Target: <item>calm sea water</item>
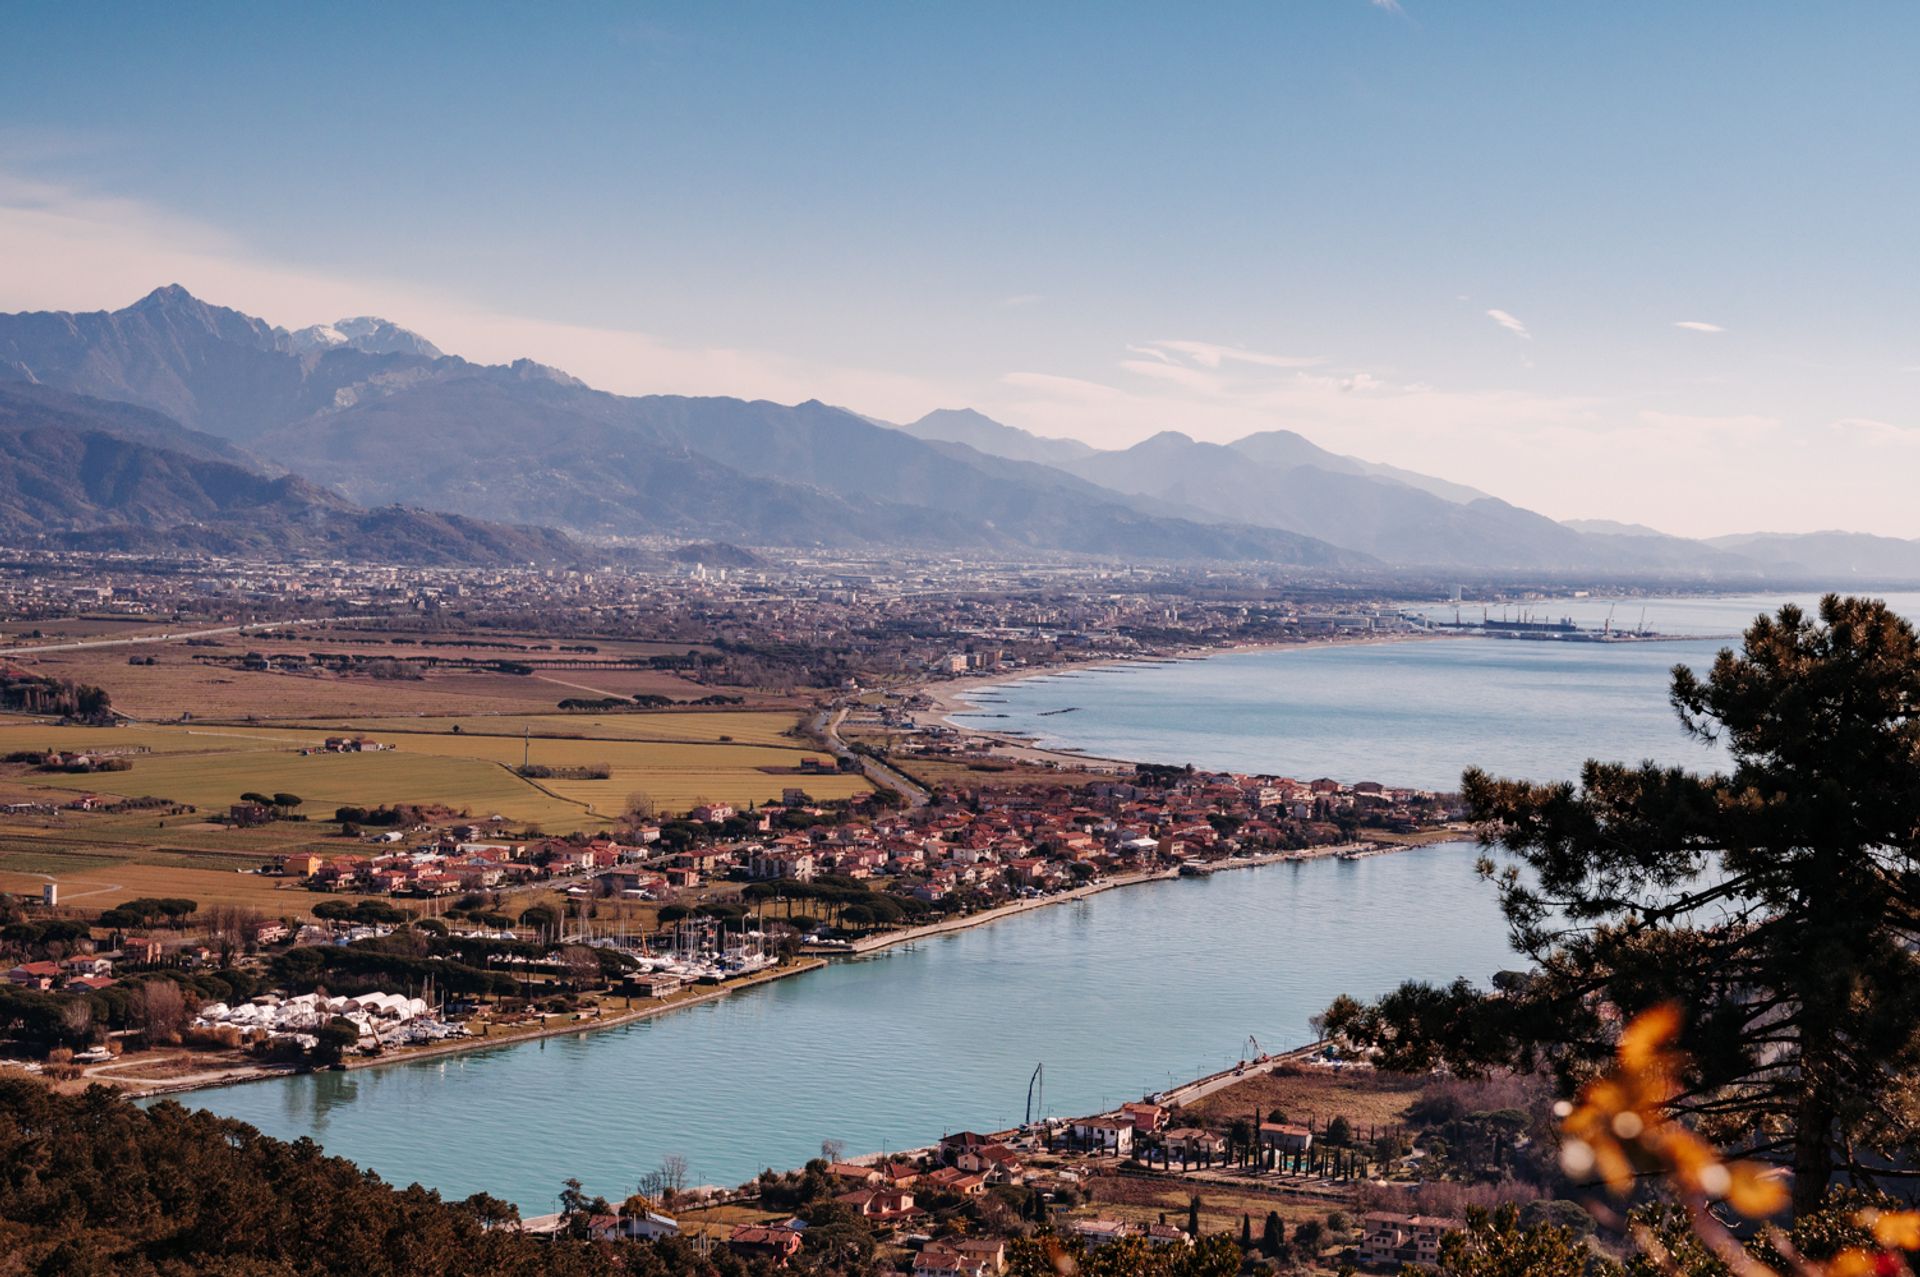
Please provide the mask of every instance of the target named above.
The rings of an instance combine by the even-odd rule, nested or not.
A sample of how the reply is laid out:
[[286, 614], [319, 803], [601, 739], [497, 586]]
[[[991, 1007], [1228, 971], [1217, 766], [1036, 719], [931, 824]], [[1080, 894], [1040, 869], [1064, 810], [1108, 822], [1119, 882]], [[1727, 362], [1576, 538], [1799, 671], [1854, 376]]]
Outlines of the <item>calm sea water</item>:
[[[1716, 768], [1724, 754], [1684, 735], [1667, 700], [1670, 670], [1682, 662], [1702, 671], [1758, 612], [1776, 610], [1782, 599], [1751, 597], [1621, 602], [1587, 599], [1531, 605], [1537, 615], [1597, 625], [1612, 612], [1616, 626], [1649, 630], [1702, 637], [1696, 641], [1590, 644], [1463, 638], [1241, 652], [1167, 665], [1120, 665], [1046, 675], [981, 690], [976, 713], [955, 716], [959, 723], [1032, 735], [1042, 744], [1103, 756], [1244, 771], [1453, 789], [1466, 765], [1533, 780], [1573, 779], [1586, 758]], [[1887, 598], [1904, 615], [1920, 616], [1920, 594]], [[1435, 617], [1452, 618], [1450, 607], [1428, 609]]]
[[[1254, 1036], [1269, 1050], [1310, 1040], [1309, 1019], [1338, 993], [1377, 994], [1407, 978], [1483, 980], [1510, 961], [1492, 893], [1474, 876], [1472, 847], [1447, 845], [1363, 860], [1282, 865], [1123, 889], [793, 978], [635, 1026], [414, 1064], [248, 1085], [185, 1097], [283, 1138], [310, 1137], [400, 1183], [417, 1181], [458, 1197], [484, 1189], [538, 1212], [552, 1209], [561, 1180], [576, 1175], [594, 1192], [618, 1197], [669, 1153], [687, 1157], [695, 1182], [732, 1183], [815, 1156], [826, 1138], [859, 1152], [924, 1145], [950, 1129], [990, 1129], [1021, 1121], [1033, 1066], [1045, 1063], [1045, 1110], [1066, 1115], [1100, 1109], [1229, 1063]], [[1665, 701], [1668, 669], [1677, 662], [1701, 665], [1773, 598], [1649, 603], [1649, 628], [1723, 637], [1714, 641], [1601, 646], [1463, 639], [1236, 654], [1170, 666], [1091, 671], [996, 688], [982, 725], [1023, 729], [1093, 753], [1266, 772], [1452, 787], [1468, 763], [1538, 780], [1571, 776], [1586, 756], [1713, 765], [1716, 755], [1682, 736]], [[1589, 600], [1538, 609], [1597, 623], [1610, 605]], [[1641, 603], [1615, 607], [1615, 623], [1638, 624]], [[1920, 613], [1920, 595], [1889, 600], [1908, 616]]]
[[1474, 847], [1445, 845], [1360, 860], [1284, 864], [1123, 888], [791, 978], [632, 1026], [413, 1064], [250, 1084], [181, 1097], [285, 1139], [306, 1135], [399, 1183], [417, 1181], [458, 1197], [484, 1189], [534, 1211], [552, 1210], [561, 1181], [572, 1174], [609, 1198], [624, 1194], [667, 1153], [685, 1155], [695, 1182], [739, 1183], [767, 1167], [797, 1167], [832, 1137], [854, 1152], [920, 1146], [953, 1129], [994, 1129], [1022, 1121], [1030, 1074], [1044, 1062], [1045, 1109], [1061, 1116], [1098, 1110], [1229, 1064], [1253, 1035], [1267, 1051], [1312, 1040], [1309, 1019], [1339, 993], [1378, 994], [1408, 977], [1484, 979], [1509, 962], [1503, 928], [1489, 890], [1473, 873]]

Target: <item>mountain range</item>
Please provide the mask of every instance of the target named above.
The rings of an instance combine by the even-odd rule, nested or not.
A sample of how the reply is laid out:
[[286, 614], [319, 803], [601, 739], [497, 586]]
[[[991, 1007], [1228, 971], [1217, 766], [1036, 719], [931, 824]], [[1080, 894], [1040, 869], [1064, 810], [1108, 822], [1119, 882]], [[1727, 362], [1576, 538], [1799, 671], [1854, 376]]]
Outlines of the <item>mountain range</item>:
[[0, 382], [0, 541], [72, 549], [338, 559], [442, 565], [493, 565], [579, 559], [582, 549], [561, 533], [545, 528], [508, 527], [453, 514], [394, 506], [370, 511], [292, 474], [270, 475], [227, 442], [184, 428], [150, 411], [30, 385]]
[[[376, 516], [390, 523], [384, 554], [554, 557], [573, 544], [553, 530], [605, 542], [648, 535], [769, 547], [889, 547], [993, 553], [1057, 553], [1137, 560], [1264, 562], [1311, 570], [1363, 571], [1413, 567], [1462, 573], [1641, 573], [1695, 578], [1821, 575], [1842, 560], [1858, 575], [1920, 576], [1920, 545], [1813, 542], [1803, 538], [1726, 538], [1711, 544], [1609, 525], [1565, 525], [1456, 482], [1334, 453], [1281, 429], [1218, 446], [1170, 430], [1121, 451], [1033, 435], [967, 409], [945, 409], [899, 426], [815, 401], [792, 405], [720, 397], [614, 396], [532, 360], [485, 366], [444, 354], [428, 339], [385, 320], [362, 316], [292, 331], [199, 299], [174, 284], [116, 312], [0, 314], [0, 443], [9, 453], [0, 482], [0, 536], [175, 536], [183, 546], [248, 545], [243, 523], [263, 549], [308, 544], [351, 546]], [[57, 449], [52, 431], [104, 437], [131, 451], [119, 457], [99, 439]], [[101, 484], [102, 475], [137, 472], [147, 485]], [[55, 494], [42, 501], [11, 500], [14, 490]]]

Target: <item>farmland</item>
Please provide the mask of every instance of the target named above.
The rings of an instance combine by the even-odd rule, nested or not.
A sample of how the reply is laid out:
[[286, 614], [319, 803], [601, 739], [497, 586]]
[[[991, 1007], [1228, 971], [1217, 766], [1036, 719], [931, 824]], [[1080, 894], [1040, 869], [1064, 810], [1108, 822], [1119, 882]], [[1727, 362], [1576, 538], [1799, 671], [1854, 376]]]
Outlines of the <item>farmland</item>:
[[[506, 634], [415, 634], [330, 627], [273, 634], [227, 635], [139, 647], [46, 652], [18, 658], [33, 673], [107, 687], [118, 710], [139, 719], [178, 719], [184, 711], [198, 718], [259, 721], [329, 717], [449, 716], [471, 714], [533, 714], [554, 710], [561, 699], [656, 695], [680, 702], [699, 700], [713, 691], [682, 673], [646, 667], [655, 658], [679, 658], [701, 650], [696, 646], [607, 640], [567, 646], [551, 638]], [[41, 643], [159, 633], [161, 626], [90, 622], [41, 625]], [[324, 669], [309, 658], [322, 653], [343, 654], [365, 662], [387, 662], [389, 678]], [[496, 668], [501, 662], [637, 661], [633, 667], [578, 669], [552, 663], [530, 671]], [[752, 694], [754, 704], [789, 706], [784, 698]], [[245, 662], [250, 653], [267, 659], [266, 669]]]
[[[609, 716], [583, 720], [562, 716], [488, 719], [471, 732], [422, 720], [353, 719], [355, 727], [393, 747], [369, 753], [322, 753], [323, 729], [176, 724], [115, 728], [81, 728], [22, 723], [0, 724], [0, 753], [47, 748], [66, 750], [137, 749], [131, 771], [67, 775], [23, 774], [12, 779], [29, 789], [161, 798], [218, 813], [248, 791], [297, 794], [310, 814], [326, 815], [339, 806], [423, 802], [554, 830], [604, 827], [620, 814], [630, 794], [643, 791], [662, 812], [678, 812], [706, 799], [742, 805], [777, 800], [785, 788], [799, 786], [818, 799], [844, 798], [866, 790], [857, 776], [799, 776], [798, 765], [810, 753], [781, 735], [794, 725], [790, 714], [758, 713]], [[606, 764], [607, 779], [526, 781], [513, 771], [523, 758], [560, 769]], [[664, 720], [647, 734], [646, 718]], [[566, 729], [579, 735], [535, 735]]]
[[307, 914], [314, 899], [293, 880], [228, 870], [190, 869], [162, 863], [106, 862], [50, 875], [15, 869], [10, 856], [0, 854], [0, 889], [34, 893], [49, 876], [60, 882], [61, 904], [103, 909], [126, 900], [142, 897], [186, 897], [204, 905], [236, 904], [254, 908], [270, 916]]
[[619, 714], [477, 715], [410, 718], [380, 717], [351, 717], [337, 720], [305, 719], [302, 724], [334, 731], [377, 732], [405, 731], [448, 732], [459, 726], [463, 734], [506, 734], [518, 739], [525, 730], [537, 740], [543, 736], [713, 744], [730, 742], [793, 748], [797, 743], [792, 734], [797, 716], [761, 711], [709, 710]]
[[[800, 761], [821, 752], [796, 733], [806, 702], [785, 694], [702, 683], [699, 662], [717, 655], [702, 644], [334, 621], [277, 632], [208, 634], [190, 624], [88, 617], [9, 627], [14, 641], [29, 644], [172, 633], [174, 642], [20, 654], [9, 659], [25, 672], [105, 687], [126, 723], [116, 727], [65, 726], [21, 716], [0, 716], [0, 756], [45, 751], [105, 753], [108, 769], [57, 773], [23, 762], [0, 765], [0, 800], [17, 808], [0, 816], [0, 889], [28, 892], [55, 878], [65, 899], [89, 908], [140, 895], [178, 895], [288, 912], [282, 880], [254, 872], [282, 854], [351, 848], [331, 819], [336, 808], [411, 804], [498, 823], [517, 834], [608, 831], [638, 797], [667, 818], [708, 800], [742, 806], [776, 801], [796, 786], [821, 801], [867, 792], [858, 775], [801, 773]], [[243, 829], [218, 820], [247, 793], [297, 795], [291, 818]], [[375, 752], [328, 752], [325, 737], [364, 734], [388, 747]], [[664, 697], [623, 710], [560, 712], [559, 703]], [[168, 809], [126, 808], [127, 799], [163, 799]], [[548, 772], [520, 776], [523, 760]]]

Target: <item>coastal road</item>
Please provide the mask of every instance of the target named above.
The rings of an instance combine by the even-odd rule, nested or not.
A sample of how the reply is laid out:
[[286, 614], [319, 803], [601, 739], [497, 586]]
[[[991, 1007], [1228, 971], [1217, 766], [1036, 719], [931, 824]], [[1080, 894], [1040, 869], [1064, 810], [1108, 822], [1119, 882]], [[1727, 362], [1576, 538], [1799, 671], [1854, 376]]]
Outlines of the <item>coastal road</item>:
[[278, 629], [356, 619], [351, 617], [326, 617], [255, 623], [189, 631], [174, 631], [138, 636], [0, 648], [0, 656], [15, 656], [77, 650], [150, 644], [235, 634], [264, 633]]
[[912, 808], [926, 806], [930, 799], [927, 791], [898, 772], [861, 753], [853, 751], [839, 735], [839, 727], [849, 711], [845, 705], [837, 705], [816, 714], [809, 728], [837, 758], [851, 759], [857, 763], [866, 777], [875, 784], [899, 793]]

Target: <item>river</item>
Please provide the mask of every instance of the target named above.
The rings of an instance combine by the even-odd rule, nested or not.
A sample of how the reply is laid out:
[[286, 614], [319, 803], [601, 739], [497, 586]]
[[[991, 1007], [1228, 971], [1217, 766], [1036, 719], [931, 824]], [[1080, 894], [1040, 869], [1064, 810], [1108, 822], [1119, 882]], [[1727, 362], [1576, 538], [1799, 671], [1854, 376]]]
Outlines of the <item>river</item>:
[[400, 1183], [419, 1181], [456, 1197], [484, 1189], [534, 1212], [551, 1210], [562, 1179], [578, 1175], [591, 1191], [618, 1198], [668, 1153], [685, 1156], [695, 1182], [738, 1184], [766, 1167], [797, 1167], [834, 1138], [856, 1153], [919, 1146], [955, 1129], [995, 1129], [1022, 1121], [1034, 1065], [1045, 1063], [1044, 1110], [1061, 1116], [1096, 1111], [1231, 1063], [1252, 1035], [1268, 1051], [1312, 1041], [1309, 1019], [1339, 993], [1378, 994], [1408, 977], [1485, 979], [1508, 961], [1503, 928], [1489, 889], [1474, 876], [1472, 846], [1451, 844], [1366, 859], [1287, 863], [1122, 888], [821, 969], [626, 1027], [420, 1062], [241, 1085], [180, 1097], [286, 1139], [308, 1136]]

